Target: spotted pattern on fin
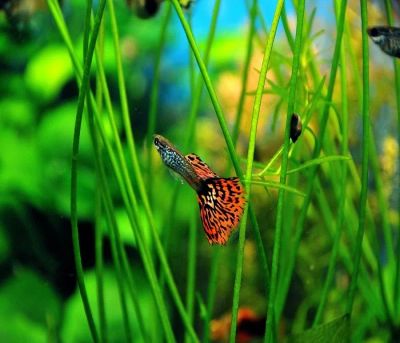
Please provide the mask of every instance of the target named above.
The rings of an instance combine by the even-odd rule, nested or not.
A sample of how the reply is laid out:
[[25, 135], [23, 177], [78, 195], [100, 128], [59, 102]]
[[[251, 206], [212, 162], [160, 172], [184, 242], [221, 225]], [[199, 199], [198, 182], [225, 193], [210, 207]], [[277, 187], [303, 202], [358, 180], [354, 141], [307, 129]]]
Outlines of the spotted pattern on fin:
[[243, 213], [245, 205], [244, 189], [237, 177], [230, 178], [210, 178], [204, 181], [202, 188], [198, 193], [198, 201], [200, 209], [200, 213], [205, 233], [210, 244], [225, 244], [234, 228], [238, 225]]
[[214, 173], [211, 169], [206, 163], [202, 161], [200, 157], [193, 153], [189, 154], [184, 157], [187, 159], [194, 169], [198, 177], [204, 180], [209, 178], [213, 178], [218, 177], [218, 175]]

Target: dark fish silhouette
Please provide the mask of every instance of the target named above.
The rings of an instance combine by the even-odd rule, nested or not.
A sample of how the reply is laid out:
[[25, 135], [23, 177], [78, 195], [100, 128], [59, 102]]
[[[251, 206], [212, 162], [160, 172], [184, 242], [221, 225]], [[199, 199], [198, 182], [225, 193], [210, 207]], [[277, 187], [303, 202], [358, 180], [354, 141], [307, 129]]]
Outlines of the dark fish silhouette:
[[[126, 0], [128, 5], [135, 13], [139, 18], [145, 19], [153, 17], [158, 13], [162, 0]], [[192, 2], [192, 0], [179, 0], [181, 7], [185, 9], [189, 9]]]
[[376, 44], [380, 47], [382, 51], [391, 56], [395, 57], [400, 58], [400, 28], [387, 26], [378, 26], [374, 27], [371, 27], [367, 29], [368, 34], [371, 38], [375, 44]]

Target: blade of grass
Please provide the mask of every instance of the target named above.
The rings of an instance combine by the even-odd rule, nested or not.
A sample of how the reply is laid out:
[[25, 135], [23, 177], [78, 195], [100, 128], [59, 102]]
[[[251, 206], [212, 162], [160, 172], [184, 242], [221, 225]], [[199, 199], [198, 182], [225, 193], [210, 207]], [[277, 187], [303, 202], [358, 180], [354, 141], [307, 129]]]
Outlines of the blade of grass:
[[296, 195], [303, 197], [305, 197], [305, 194], [292, 187], [276, 182], [270, 181], [264, 180], [266, 181], [257, 180], [251, 179], [253, 180], [246, 180], [246, 182], [257, 185], [261, 185], [269, 187], [272, 187], [285, 190], [285, 191], [290, 192]]
[[[203, 83], [200, 75], [195, 84], [195, 90], [193, 94], [192, 102], [189, 115], [188, 124], [189, 131], [186, 137], [185, 146], [187, 150], [193, 143], [193, 139], [195, 135], [196, 123], [197, 116], [201, 101], [203, 88]], [[209, 33], [207, 39], [205, 51], [204, 56], [204, 63], [206, 69], [209, 63], [211, 48], [214, 41], [216, 29], [217, 21], [219, 14], [221, 0], [216, 0], [214, 4], [211, 21]]]
[[366, 222], [366, 213], [368, 189], [368, 160], [369, 138], [369, 127], [370, 123], [369, 112], [369, 62], [368, 47], [367, 24], [367, 0], [360, 0], [361, 12], [362, 45], [362, 54], [363, 66], [362, 70], [363, 78], [363, 102], [362, 119], [363, 125], [362, 148], [362, 173], [361, 177], [362, 185], [360, 197], [359, 214], [359, 223], [356, 240], [356, 245], [353, 257], [355, 262], [350, 284], [347, 305], [347, 312], [351, 314], [357, 285], [357, 281], [361, 257], [361, 252], [362, 244]]
[[[397, 257], [395, 266], [396, 266], [394, 281], [393, 293], [394, 305], [394, 318], [398, 318], [396, 322], [398, 326], [400, 323], [400, 220], [397, 227], [397, 238], [396, 247], [397, 245], [396, 257]], [[393, 58], [393, 64], [395, 75], [395, 88], [397, 111], [397, 142], [400, 142], [400, 67], [399, 63], [397, 59]], [[385, 0], [385, 4], [387, 19], [390, 26], [394, 25], [392, 2], [388, 0]], [[400, 192], [398, 192], [397, 202], [398, 204], [398, 213], [400, 213]], [[400, 186], [400, 173], [398, 173], [397, 180], [397, 185]], [[400, 154], [398, 154], [398, 158], [397, 165], [400, 166]]]
[[203, 338], [202, 343], [208, 343], [210, 338], [210, 325], [209, 325], [213, 311], [215, 299], [216, 295], [218, 274], [221, 255], [221, 249], [213, 249], [212, 253], [210, 270], [210, 274], [207, 292], [207, 307], [206, 316], [204, 322], [203, 334]]
[[[320, 301], [317, 310], [312, 326], [313, 327], [320, 324], [322, 315], [328, 298], [328, 294], [333, 280], [336, 267], [337, 258], [339, 251], [340, 242], [342, 235], [346, 202], [347, 170], [347, 164], [343, 163], [341, 167], [340, 184], [340, 193], [336, 226], [336, 230], [327, 274], [323, 288]], [[341, 88], [342, 110], [342, 117], [341, 126], [342, 130], [341, 135], [341, 153], [344, 155], [348, 153], [348, 108], [347, 85], [347, 79], [345, 55], [342, 48], [340, 56]]]
[[[182, 320], [184, 325], [192, 337], [193, 341], [198, 341], [196, 334], [190, 322], [186, 312], [170, 268], [162, 245], [157, 231], [155, 225], [153, 216], [145, 186], [143, 177], [140, 169], [138, 157], [136, 152], [135, 145], [129, 113], [122, 63], [117, 22], [116, 17], [113, 0], [106, 0], [110, 14], [112, 34], [114, 45], [114, 50], [116, 58], [118, 83], [122, 113], [122, 120], [127, 139], [128, 149], [133, 168], [133, 172], [137, 183], [140, 197], [143, 203], [146, 216], [149, 223], [150, 230], [155, 244], [156, 251], [165, 275], [171, 294]], [[126, 168], [123, 168], [124, 172], [127, 172]]]
[[238, 138], [242, 115], [243, 114], [244, 102], [246, 95], [246, 88], [248, 80], [249, 70], [250, 63], [253, 51], [253, 42], [255, 31], [257, 10], [258, 4], [258, 0], [253, 0], [250, 10], [250, 21], [248, 34], [247, 39], [247, 43], [245, 60], [243, 68], [242, 78], [241, 83], [241, 91], [238, 104], [235, 120], [232, 136], [233, 143], [236, 146]]
[[[185, 151], [189, 151], [193, 146], [195, 142], [194, 141], [196, 122], [200, 106], [203, 87], [201, 80], [201, 76], [194, 82], [194, 86], [188, 120], [187, 121], [187, 129], [185, 138], [184, 149]], [[164, 245], [166, 253], [168, 254], [170, 242], [172, 236], [170, 233], [170, 229], [175, 221], [176, 212], [178, 203], [177, 201], [181, 188], [177, 184], [175, 187], [171, 197], [171, 204], [169, 212], [171, 215], [167, 225], [164, 229], [165, 242]], [[214, 4], [210, 27], [210, 29], [207, 38], [204, 54], [204, 62], [207, 67], [210, 56], [212, 46], [214, 41], [217, 21], [221, 1], [217, 0]], [[162, 273], [160, 277], [162, 284], [164, 276]], [[190, 73], [194, 75], [194, 72]]]
[[[227, 145], [229, 154], [236, 172], [239, 177], [243, 180], [243, 173], [240, 167], [239, 159], [236, 154], [234, 145], [227, 126], [224, 116], [213, 87], [205, 65], [202, 59], [189, 26], [185, 18], [179, 3], [178, 0], [169, 0], [172, 2], [176, 12], [177, 13], [195, 57], [211, 100], [219, 123]], [[266, 279], [266, 284], [267, 290], [269, 283], [269, 273], [267, 259], [261, 239], [260, 232], [253, 208], [249, 203], [249, 212], [255, 237], [256, 238], [257, 250], [260, 256], [262, 272]]]
[[[286, 274], [282, 282], [278, 296], [280, 298], [277, 302], [282, 305], [278, 307], [276, 315], [276, 320], [279, 321], [282, 310], [294, 269], [297, 252], [298, 251], [309, 207], [311, 202], [314, 185], [313, 181], [316, 177], [319, 165], [314, 165], [311, 170], [307, 182], [306, 198], [305, 199], [295, 227], [293, 246]], [[319, 141], [317, 139], [312, 158], [317, 158], [320, 156], [330, 110], [334, 87], [335, 86], [336, 76], [340, 56], [341, 42], [344, 28], [345, 16], [347, 5], [347, 0], [342, 0], [337, 22], [337, 34], [333, 56], [327, 91], [326, 101], [322, 110], [322, 117], [320, 123], [320, 130]], [[318, 80], [316, 74], [313, 79]]]
[[[225, 118], [213, 87], [205, 65], [201, 57], [192, 33], [183, 13], [178, 0], [170, 0], [173, 4], [173, 5], [182, 25], [198, 65], [204, 82], [214, 108], [219, 124], [227, 145], [229, 154], [235, 170], [239, 178], [243, 180], [243, 173], [240, 167], [239, 159], [235, 151], [235, 148], [227, 126]], [[258, 225], [253, 208], [249, 203], [249, 213], [257, 244], [257, 250], [260, 255], [263, 275], [265, 275], [267, 280], [266, 282], [268, 285], [269, 275], [267, 260], [261, 239]]]
[[[126, 208], [133, 232], [137, 242], [138, 246], [144, 265], [146, 273], [149, 279], [153, 294], [155, 298], [155, 302], [158, 307], [158, 311], [167, 341], [173, 342], [175, 341], [168, 315], [165, 302], [162, 296], [159, 284], [156, 279], [155, 267], [149, 250], [145, 243], [141, 232], [138, 228], [140, 220], [140, 216], [138, 212], [138, 206], [136, 197], [133, 191], [123, 153], [122, 146], [119, 136], [113, 109], [103, 66], [101, 59], [97, 59], [98, 70], [98, 74], [103, 85], [105, 101], [110, 124], [117, 147], [118, 161], [107, 138], [102, 138], [106, 147]], [[104, 131], [99, 131], [104, 134]]]
[[[264, 53], [256, 94], [254, 101], [249, 138], [249, 143], [245, 179], [250, 179], [252, 174], [258, 120], [261, 108], [264, 87], [273, 45], [284, 1], [282, 0], [277, 2], [269, 36], [267, 42]], [[239, 234], [239, 242], [233, 295], [232, 306], [232, 317], [230, 331], [230, 341], [231, 343], [236, 341], [237, 318], [238, 314], [243, 262], [244, 247], [247, 221], [248, 206], [246, 206], [241, 222]], [[249, 202], [251, 194], [250, 193], [251, 189], [250, 184], [246, 181], [246, 198]]]
[[157, 115], [159, 91], [160, 69], [162, 58], [162, 54], [165, 47], [167, 35], [167, 31], [168, 25], [170, 21], [172, 13], [172, 8], [168, 2], [166, 5], [166, 11], [162, 25], [160, 31], [160, 39], [158, 48], [156, 53], [154, 67], [154, 72], [150, 95], [150, 105], [148, 117], [147, 139], [147, 170], [146, 168], [147, 180], [146, 184], [148, 191], [150, 200], [152, 199], [153, 189], [153, 178], [152, 151], [153, 135], [155, 132]]
[[[90, 306], [84, 279], [84, 275], [80, 251], [77, 205], [77, 193], [78, 161], [81, 125], [85, 100], [89, 86], [90, 70], [98, 34], [105, 6], [105, 0], [101, 0], [94, 21], [93, 31], [91, 35], [85, 60], [82, 81], [79, 90], [79, 95], [75, 123], [72, 154], [71, 169], [71, 200], [70, 204], [71, 210], [71, 218], [72, 238], [75, 264], [77, 275], [78, 284], [84, 308], [92, 338], [94, 342], [99, 342], [99, 337], [95, 325], [92, 312]], [[57, 10], [53, 2], [49, 1], [49, 7], [53, 9], [52, 13], [54, 18], [58, 18], [57, 14]], [[86, 30], [89, 30], [90, 25], [86, 25]]]
[[[124, 173], [125, 179], [128, 174], [126, 165], [121, 165], [125, 168], [120, 167], [109, 141], [106, 137], [104, 129], [102, 126], [103, 122], [97, 112], [96, 103], [91, 95], [90, 100], [92, 104], [95, 117], [103, 143], [105, 144], [107, 152], [111, 161], [116, 178], [117, 178], [123, 200], [127, 207], [128, 216], [132, 226], [133, 231], [137, 240], [139, 249], [152, 290], [153, 294], [155, 298], [155, 302], [159, 309], [158, 313], [163, 324], [164, 331], [168, 342], [174, 342], [174, 339], [164, 300], [161, 295], [155, 276], [154, 265], [137, 224], [135, 218], [138, 218], [137, 205], [136, 200], [131, 187], [126, 188], [122, 179], [121, 168]], [[70, 55], [75, 71], [77, 77], [78, 83], [82, 81], [82, 68], [75, 54], [74, 48], [64, 21], [61, 11], [57, 2], [53, 0], [48, 0], [49, 7], [62, 37]], [[112, 107], [107, 84], [105, 80], [104, 71], [103, 67], [98, 68], [104, 72], [99, 74], [103, 76], [102, 81], [104, 91], [106, 101], [107, 111], [112, 116]], [[116, 143], [120, 143], [114, 120], [114, 135], [116, 139]], [[119, 154], [123, 153], [120, 145], [119, 147]], [[101, 58], [97, 62], [101, 67]], [[130, 201], [134, 203], [130, 208]], [[131, 186], [129, 182], [127, 184]]]
[[[196, 285], [196, 262], [197, 244], [196, 246], [198, 228], [197, 223], [197, 209], [194, 207], [190, 216], [189, 238], [188, 243], [188, 257], [187, 274], [186, 297], [186, 308], [190, 322], [193, 323], [194, 313], [194, 298], [196, 291], [195, 287]], [[184, 341], [188, 343], [191, 342], [191, 338], [187, 333]]]
[[[99, 316], [99, 336], [100, 342], [107, 342], [108, 340], [107, 325], [105, 311], [104, 294], [103, 271], [104, 264], [103, 257], [103, 236], [101, 224], [101, 216], [102, 212], [101, 199], [101, 194], [98, 188], [96, 191], [96, 198], [97, 206], [95, 220], [95, 255], [97, 295], [97, 300]], [[103, 92], [101, 83], [98, 77], [96, 77], [96, 104], [100, 114], [102, 111], [102, 100]], [[97, 44], [98, 44], [98, 48], [103, 54], [104, 50], [104, 21], [102, 21], [100, 26]], [[100, 177], [99, 172], [96, 168], [96, 184], [100, 184]]]
[[[288, 156], [290, 144], [289, 131], [290, 133], [290, 118], [295, 109], [295, 100], [297, 87], [297, 83], [300, 66], [300, 59], [302, 48], [302, 43], [303, 27], [305, 12], [305, 0], [299, 0], [298, 5], [296, 31], [293, 60], [290, 83], [287, 114], [286, 119], [285, 136], [282, 157], [282, 164], [280, 178], [280, 184], [286, 185], [286, 176], [288, 164]], [[266, 324], [266, 330], [264, 340], [266, 342], [276, 341], [276, 337], [274, 337], [274, 332], [276, 331], [277, 319], [275, 316], [275, 308], [278, 279], [281, 240], [284, 212], [284, 206], [283, 202], [285, 193], [283, 189], [280, 189], [278, 195], [277, 211], [274, 238], [272, 263], [271, 274], [271, 283], [270, 292], [268, 296], [268, 304]]]
[[[195, 128], [200, 106], [203, 87], [201, 77], [195, 78], [193, 54], [190, 52], [190, 82], [192, 93], [192, 99], [187, 124], [188, 129], [186, 133], [184, 146], [185, 151], [189, 151], [195, 144], [194, 135], [195, 137]], [[214, 3], [214, 6], [212, 12], [211, 22], [204, 51], [204, 63], [208, 65], [215, 36], [217, 22], [221, 1], [219, 0]], [[165, 242], [164, 245], [166, 253], [168, 254], [171, 238], [170, 229], [175, 221], [176, 214], [178, 203], [177, 199], [178, 199], [181, 188], [177, 183], [172, 193], [170, 209], [169, 223], [164, 229]], [[217, 273], [210, 273], [210, 277], [209, 282], [217, 282], [212, 278], [217, 276]], [[161, 272], [160, 279], [160, 283], [164, 285], [164, 274]], [[191, 225], [193, 224], [192, 220], [196, 220], [197, 214], [191, 218]], [[192, 301], [192, 295], [189, 295], [189, 300]], [[209, 298], [213, 300], [213, 296], [209, 294]], [[188, 249], [191, 250], [190, 240]], [[190, 266], [194, 267], [193, 262]], [[214, 288], [209, 288], [210, 290], [214, 290]]]
[[94, 122], [93, 109], [89, 104], [89, 115], [88, 117], [89, 127], [94, 147], [96, 168], [99, 178], [100, 189], [102, 193], [102, 201], [104, 205], [107, 220], [108, 224], [113, 258], [115, 263], [117, 280], [122, 310], [123, 318], [127, 341], [132, 341], [132, 333], [131, 335], [129, 316], [127, 310], [127, 303], [125, 299], [125, 293], [123, 281], [123, 277], [125, 274], [128, 285], [128, 290], [131, 294], [131, 295], [141, 337], [146, 340], [146, 332], [143, 319], [141, 314], [140, 307], [133, 284], [132, 276], [129, 269], [126, 256], [120, 236], [114, 209], [106, 175], [104, 161], [102, 158]]

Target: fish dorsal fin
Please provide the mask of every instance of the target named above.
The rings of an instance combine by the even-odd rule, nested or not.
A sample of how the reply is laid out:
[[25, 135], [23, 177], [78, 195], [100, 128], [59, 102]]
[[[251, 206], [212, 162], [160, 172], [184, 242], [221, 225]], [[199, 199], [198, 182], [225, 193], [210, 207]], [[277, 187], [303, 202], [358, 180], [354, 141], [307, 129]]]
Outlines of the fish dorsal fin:
[[218, 177], [218, 175], [213, 172], [207, 164], [200, 159], [200, 157], [193, 153], [186, 155], [185, 157], [192, 166], [200, 179], [205, 180], [205, 179]]

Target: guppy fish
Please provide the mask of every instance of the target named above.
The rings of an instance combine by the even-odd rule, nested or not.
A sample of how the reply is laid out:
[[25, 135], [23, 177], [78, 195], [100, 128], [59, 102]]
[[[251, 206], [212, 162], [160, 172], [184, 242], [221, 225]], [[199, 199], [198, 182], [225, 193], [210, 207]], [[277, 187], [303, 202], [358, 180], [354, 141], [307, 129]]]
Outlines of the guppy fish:
[[371, 27], [367, 29], [368, 34], [374, 42], [380, 47], [382, 51], [391, 56], [400, 58], [400, 28], [393, 27], [387, 26], [378, 26], [374, 27]]
[[216, 174], [195, 154], [184, 155], [180, 152], [165, 138], [160, 135], [154, 135], [154, 144], [161, 157], [165, 165], [183, 177], [186, 181], [197, 193], [197, 198], [200, 210], [200, 215], [205, 233], [210, 244], [225, 244], [234, 228], [238, 225], [243, 213], [245, 204], [244, 189], [238, 177], [222, 178]]

